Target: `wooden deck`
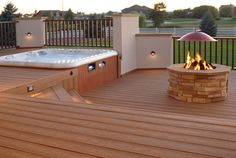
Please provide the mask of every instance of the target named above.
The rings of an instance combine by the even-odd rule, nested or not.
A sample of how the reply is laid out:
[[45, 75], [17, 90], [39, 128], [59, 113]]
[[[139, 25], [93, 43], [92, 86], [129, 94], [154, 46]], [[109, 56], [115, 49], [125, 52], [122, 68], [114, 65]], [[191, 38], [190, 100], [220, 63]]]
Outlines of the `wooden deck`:
[[236, 120], [236, 86], [235, 87], [236, 79], [236, 71], [231, 71], [229, 78], [229, 88], [228, 97], [226, 101], [209, 104], [205, 104], [187, 103], [175, 100], [168, 96], [167, 92], [168, 84], [168, 72], [165, 70], [144, 70], [142, 71], [138, 71], [104, 86], [98, 89], [82, 94], [84, 98], [88, 103], [103, 104], [107, 104], [114, 107], [122, 107], [126, 108], [152, 112], [168, 112], [180, 114], [184, 114], [208, 117], [214, 117], [217, 119], [231, 119]]
[[11, 89], [19, 87], [25, 85], [30, 84], [34, 82], [38, 81], [42, 79], [49, 79], [52, 75], [54, 79], [55, 77], [55, 76], [66, 73], [66, 70], [58, 70], [40, 69], [24, 68], [6, 67], [0, 67], [0, 92], [7, 91]]
[[213, 157], [236, 158], [236, 101], [235, 97], [236, 89], [233, 85], [236, 80], [236, 72], [232, 72], [230, 76], [230, 82], [229, 97], [227, 101], [213, 104], [190, 104], [176, 101], [169, 97], [166, 92], [167, 86], [167, 71], [163, 70], [137, 71], [133, 73], [95, 90], [82, 94], [87, 104], [55, 101], [3, 93], [0, 96], [0, 158], [75, 158], [97, 157], [122, 158], [170, 157], [175, 158], [202, 158]]
[[1, 92], [13, 88], [17, 87], [21, 85], [35, 81], [41, 78], [49, 76], [50, 74], [54, 74], [58, 72], [58, 71], [39, 70], [35, 71], [35, 69], [22, 68], [6, 67], [0, 67], [0, 85], [1, 83], [0, 90]]

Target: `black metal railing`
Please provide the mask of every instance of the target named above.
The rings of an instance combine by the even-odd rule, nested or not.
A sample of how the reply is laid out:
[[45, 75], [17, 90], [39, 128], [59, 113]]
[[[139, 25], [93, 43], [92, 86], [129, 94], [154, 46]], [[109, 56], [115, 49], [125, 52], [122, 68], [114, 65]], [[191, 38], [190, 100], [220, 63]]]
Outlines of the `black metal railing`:
[[16, 46], [16, 22], [14, 21], [3, 21], [5, 22], [0, 22], [0, 49], [2, 49], [15, 48]]
[[219, 64], [230, 66], [233, 68], [231, 69], [236, 69], [235, 63], [236, 59], [236, 37], [216, 37], [214, 38], [218, 41], [216, 42], [204, 42], [192, 41], [194, 42], [178, 41], [177, 39], [181, 38], [177, 36], [173, 37], [173, 63], [184, 63], [186, 59], [187, 53], [187, 52], [191, 52], [192, 57], [196, 55], [196, 53], [199, 53], [202, 57], [205, 60], [210, 63], [214, 63]]
[[82, 20], [46, 20], [45, 23], [45, 45], [48, 46], [69, 46], [90, 47], [112, 47], [113, 43], [112, 42], [112, 33], [113, 33], [112, 29], [113, 23], [112, 18], [107, 18], [105, 19], [92, 19], [86, 20], [88, 19]]

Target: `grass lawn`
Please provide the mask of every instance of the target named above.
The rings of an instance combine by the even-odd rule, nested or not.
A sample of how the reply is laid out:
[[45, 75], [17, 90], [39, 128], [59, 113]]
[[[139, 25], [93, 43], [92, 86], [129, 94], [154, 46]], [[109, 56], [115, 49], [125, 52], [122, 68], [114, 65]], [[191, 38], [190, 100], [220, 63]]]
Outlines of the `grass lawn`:
[[[188, 19], [176, 19], [166, 20], [164, 24], [162, 24], [162, 27], [174, 27], [178, 28], [191, 27], [199, 27], [200, 21], [200, 19], [190, 19], [186, 18]], [[236, 21], [235, 19], [227, 18], [221, 18], [220, 20], [216, 20], [216, 23], [218, 27], [235, 27], [236, 25]]]
[[[222, 64], [230, 66], [232, 66], [232, 60], [234, 57], [234, 66], [232, 67], [236, 66], [236, 39], [235, 39], [233, 44], [232, 40], [229, 40], [227, 45], [227, 41], [225, 40], [224, 39], [221, 43], [221, 39], [216, 42], [206, 42], [206, 52], [205, 49], [204, 42], [196, 42], [195, 45], [195, 53], [200, 52], [202, 56], [203, 59], [206, 59], [207, 62]], [[184, 63], [187, 55], [187, 51], [188, 53], [189, 49], [192, 55], [192, 58], [194, 55], [194, 42], [185, 42], [185, 49], [184, 48], [184, 42], [181, 42], [175, 41], [175, 63]], [[190, 45], [190, 49], [189, 48], [189, 43]], [[185, 50], [185, 54], [184, 55], [184, 50]], [[180, 56], [180, 60], [179, 62], [179, 58]], [[200, 47], [198, 46], [201, 45]], [[180, 45], [180, 49], [179, 47]], [[227, 60], [228, 58], [228, 62]]]

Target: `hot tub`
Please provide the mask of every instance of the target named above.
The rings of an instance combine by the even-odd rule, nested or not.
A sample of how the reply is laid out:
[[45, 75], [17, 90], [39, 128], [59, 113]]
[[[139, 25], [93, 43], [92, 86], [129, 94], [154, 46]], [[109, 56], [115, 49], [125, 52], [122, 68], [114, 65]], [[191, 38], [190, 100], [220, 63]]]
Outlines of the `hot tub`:
[[[65, 49], [52, 48], [48, 49], [43, 49], [25, 52], [17, 54], [9, 55], [0, 57], [0, 66], [23, 67], [33, 68], [62, 69], [71, 69], [71, 75], [75, 76], [73, 72], [76, 72], [76, 84], [75, 84], [77, 88], [79, 93], [88, 91], [118, 78], [118, 54], [116, 51], [108, 49]], [[32, 71], [37, 71], [36, 69]]]
[[48, 68], [49, 68], [57, 69], [79, 67], [78, 66], [97, 61], [103, 59], [108, 58], [113, 56], [117, 56], [118, 53], [116, 51], [107, 49], [61, 49], [51, 48], [49, 49], [43, 49], [25, 52], [17, 54], [9, 55], [0, 57], [0, 65], [5, 66], [12, 66], [27, 67]]

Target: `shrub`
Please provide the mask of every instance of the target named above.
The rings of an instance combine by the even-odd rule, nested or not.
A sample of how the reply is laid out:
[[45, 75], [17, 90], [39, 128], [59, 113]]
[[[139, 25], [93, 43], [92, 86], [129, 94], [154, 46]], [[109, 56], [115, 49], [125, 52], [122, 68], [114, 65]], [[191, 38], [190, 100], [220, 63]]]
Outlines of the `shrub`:
[[146, 26], [146, 17], [142, 15], [140, 15], [139, 18], [139, 27], [141, 28], [145, 28]]
[[206, 33], [211, 36], [216, 36], [217, 32], [217, 27], [215, 23], [215, 21], [210, 11], [207, 11], [204, 15], [201, 21], [200, 25], [200, 29], [201, 31]]

